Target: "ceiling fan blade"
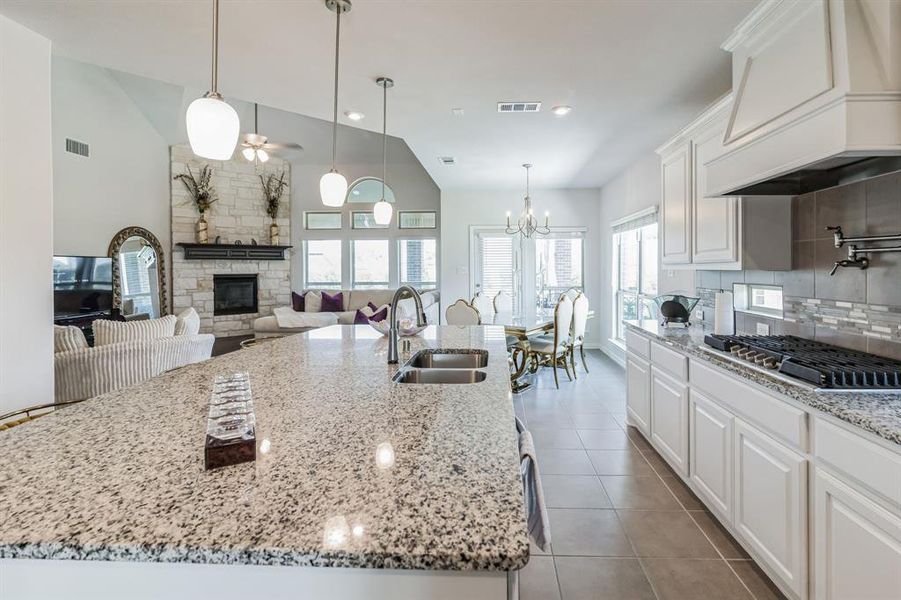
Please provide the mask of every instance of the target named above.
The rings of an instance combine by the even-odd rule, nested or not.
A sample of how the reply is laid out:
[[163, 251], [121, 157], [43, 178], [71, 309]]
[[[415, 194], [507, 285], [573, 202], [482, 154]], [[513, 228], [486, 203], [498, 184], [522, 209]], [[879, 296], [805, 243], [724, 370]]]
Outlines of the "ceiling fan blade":
[[264, 143], [264, 148], [274, 150], [303, 150], [303, 147], [301, 145], [294, 143], [286, 143], [270, 142], [265, 144]]

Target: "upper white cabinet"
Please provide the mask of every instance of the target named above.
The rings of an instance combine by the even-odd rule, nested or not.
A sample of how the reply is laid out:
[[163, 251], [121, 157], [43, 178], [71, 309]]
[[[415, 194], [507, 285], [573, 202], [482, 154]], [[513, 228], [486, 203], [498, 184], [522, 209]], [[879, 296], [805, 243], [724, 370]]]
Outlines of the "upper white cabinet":
[[661, 158], [661, 214], [662, 262], [665, 267], [728, 270], [791, 270], [791, 211], [789, 197], [776, 196], [748, 199], [728, 197], [711, 197], [708, 188], [707, 164], [722, 154], [732, 100], [731, 94], [718, 101], [657, 151]]
[[807, 172], [832, 168], [868, 157], [901, 153], [901, 2], [881, 0], [763, 0], [738, 27], [722, 47], [732, 53], [732, 87], [735, 99], [729, 115], [723, 152], [708, 163], [707, 184], [710, 193], [742, 195], [774, 193], [803, 193], [803, 186], [795, 179]]
[[667, 264], [691, 263], [691, 200], [691, 142], [686, 142], [674, 148], [662, 157], [662, 188], [663, 192], [661, 205], [662, 221], [662, 263]]

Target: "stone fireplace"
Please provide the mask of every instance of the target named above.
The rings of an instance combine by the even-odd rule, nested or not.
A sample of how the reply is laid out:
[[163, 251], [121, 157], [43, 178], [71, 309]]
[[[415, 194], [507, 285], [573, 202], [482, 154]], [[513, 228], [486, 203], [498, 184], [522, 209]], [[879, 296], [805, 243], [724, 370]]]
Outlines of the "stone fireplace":
[[[201, 317], [201, 332], [224, 336], [253, 334], [253, 322], [257, 317], [271, 315], [274, 307], [290, 305], [291, 251], [286, 252], [283, 260], [259, 259], [185, 259], [184, 250], [175, 244], [195, 242], [195, 225], [199, 216], [191, 198], [181, 181], [173, 180], [171, 184], [172, 259], [172, 305], [175, 313], [193, 305]], [[206, 215], [210, 243], [232, 244], [239, 242], [245, 246], [269, 244], [269, 219], [259, 177], [286, 171], [290, 183], [290, 164], [274, 155], [264, 164], [249, 163], [236, 153], [237, 158], [227, 161], [212, 161], [197, 158], [187, 145], [171, 146], [171, 176], [185, 173], [189, 164], [195, 175], [204, 164], [210, 165], [213, 171], [212, 179], [218, 198]], [[282, 244], [290, 244], [290, 186], [282, 198], [277, 221]]]

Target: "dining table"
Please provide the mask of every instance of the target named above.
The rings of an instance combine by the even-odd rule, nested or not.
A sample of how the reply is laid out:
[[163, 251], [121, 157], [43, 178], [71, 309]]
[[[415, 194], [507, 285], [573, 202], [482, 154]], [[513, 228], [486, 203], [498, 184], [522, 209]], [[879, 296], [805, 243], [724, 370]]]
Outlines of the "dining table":
[[[514, 368], [511, 374], [511, 385], [514, 393], [520, 393], [530, 387], [528, 363], [529, 353], [529, 339], [553, 331], [554, 327], [554, 308], [536, 310], [528, 314], [516, 314], [509, 312], [499, 312], [481, 320], [483, 325], [500, 325], [504, 327], [508, 341], [508, 345]], [[593, 319], [594, 311], [589, 310], [587, 319]]]

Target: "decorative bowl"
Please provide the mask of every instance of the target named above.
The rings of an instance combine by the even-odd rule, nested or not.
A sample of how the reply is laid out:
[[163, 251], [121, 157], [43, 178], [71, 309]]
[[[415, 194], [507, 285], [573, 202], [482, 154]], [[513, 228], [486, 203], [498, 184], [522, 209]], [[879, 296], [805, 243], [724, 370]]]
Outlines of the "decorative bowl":
[[[416, 335], [425, 329], [427, 326], [420, 327], [416, 325], [415, 321], [410, 319], [399, 319], [398, 324], [398, 331], [399, 335], [404, 337]], [[379, 332], [383, 335], [388, 336], [390, 329], [390, 324], [387, 319], [377, 322], [373, 321], [369, 321], [370, 326]]]

